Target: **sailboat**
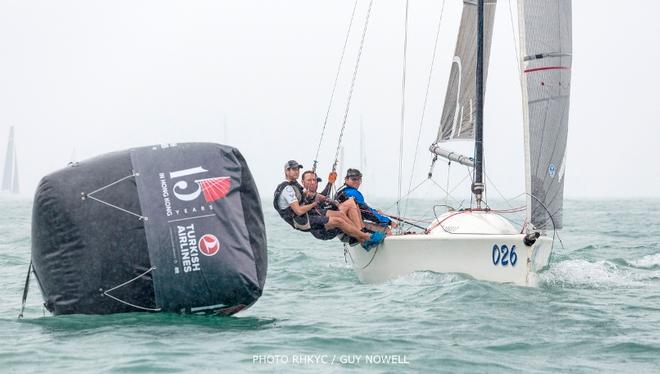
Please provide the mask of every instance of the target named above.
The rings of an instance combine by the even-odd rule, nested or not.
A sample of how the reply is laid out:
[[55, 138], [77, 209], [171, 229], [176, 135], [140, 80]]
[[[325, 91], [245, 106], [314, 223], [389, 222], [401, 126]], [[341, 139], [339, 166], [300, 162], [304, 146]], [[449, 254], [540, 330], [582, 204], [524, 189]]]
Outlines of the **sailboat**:
[[[396, 233], [387, 237], [381, 245], [368, 252], [358, 246], [345, 246], [346, 253], [360, 281], [368, 283], [381, 282], [417, 271], [430, 271], [442, 273], [463, 273], [480, 280], [529, 285], [536, 284], [536, 274], [548, 266], [553, 246], [554, 231], [562, 227], [563, 196], [571, 71], [571, 0], [518, 0], [520, 74], [523, 102], [526, 205], [526, 219], [522, 227], [516, 227], [500, 212], [490, 209], [484, 200], [485, 185], [483, 167], [483, 94], [492, 37], [496, 0], [464, 0], [460, 27], [438, 134], [430, 147], [432, 154], [473, 169], [472, 200], [471, 208], [441, 214], [421, 233], [411, 234]], [[443, 148], [444, 142], [474, 138], [475, 152], [473, 156], [459, 155]]]
[[15, 145], [14, 142], [14, 127], [11, 125], [6, 153], [4, 168], [1, 191], [15, 194], [19, 194], [18, 168]]

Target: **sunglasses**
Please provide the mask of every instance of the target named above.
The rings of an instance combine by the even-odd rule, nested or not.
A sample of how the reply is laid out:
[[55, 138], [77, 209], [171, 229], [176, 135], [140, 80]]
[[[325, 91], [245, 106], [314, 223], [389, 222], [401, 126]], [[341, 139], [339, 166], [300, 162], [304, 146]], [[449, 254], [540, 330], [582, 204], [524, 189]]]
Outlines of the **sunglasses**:
[[350, 177], [349, 179], [353, 181], [362, 181], [362, 177]]

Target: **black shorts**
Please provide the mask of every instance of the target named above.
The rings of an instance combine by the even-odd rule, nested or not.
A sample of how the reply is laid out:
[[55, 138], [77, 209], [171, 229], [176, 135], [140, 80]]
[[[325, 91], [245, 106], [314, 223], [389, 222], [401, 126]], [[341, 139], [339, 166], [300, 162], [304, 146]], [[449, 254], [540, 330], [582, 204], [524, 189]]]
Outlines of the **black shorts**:
[[336, 237], [341, 231], [336, 228], [328, 230], [324, 226], [330, 221], [326, 214], [328, 210], [324, 209], [317, 209], [314, 213], [309, 215], [309, 220], [311, 228], [310, 232], [311, 232], [314, 237], [321, 240], [330, 240]]
[[312, 230], [316, 230], [325, 229], [325, 225], [329, 222], [329, 218], [325, 215], [325, 212], [323, 212], [323, 215], [311, 214], [309, 216], [309, 221], [311, 229]]
[[321, 240], [329, 240], [333, 239], [342, 232], [337, 228], [336, 228], [328, 230], [324, 229], [312, 229], [311, 232], [314, 237]]

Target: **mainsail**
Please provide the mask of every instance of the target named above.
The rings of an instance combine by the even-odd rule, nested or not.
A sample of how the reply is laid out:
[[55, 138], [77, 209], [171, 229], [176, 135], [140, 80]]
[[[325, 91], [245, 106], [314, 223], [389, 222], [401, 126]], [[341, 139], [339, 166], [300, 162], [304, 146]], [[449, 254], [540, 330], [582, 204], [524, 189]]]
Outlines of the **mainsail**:
[[[477, 42], [477, 2], [473, 0], [464, 0], [461, 22], [443, 108], [441, 123], [435, 143], [455, 139], [472, 139], [474, 135], [474, 123], [476, 107], [476, 86]], [[496, 4], [496, 0], [484, 0], [484, 81], [487, 74]]]
[[8, 191], [14, 193], [19, 193], [18, 176], [18, 171], [15, 147], [14, 142], [14, 130], [13, 125], [10, 129], [10, 131], [6, 154], [2, 184], [2, 191]]
[[571, 0], [520, 0], [518, 4], [521, 57], [523, 64], [522, 78], [525, 143], [526, 189], [528, 194], [527, 203], [527, 215], [534, 226], [538, 229], [562, 228], [563, 195], [569, 108], [572, 53], [572, 31]]

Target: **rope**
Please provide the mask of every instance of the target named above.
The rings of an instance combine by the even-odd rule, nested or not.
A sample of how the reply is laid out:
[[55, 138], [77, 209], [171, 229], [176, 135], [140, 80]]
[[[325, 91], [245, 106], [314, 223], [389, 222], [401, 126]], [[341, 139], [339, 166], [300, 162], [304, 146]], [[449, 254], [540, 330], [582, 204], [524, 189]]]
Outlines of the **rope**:
[[323, 141], [324, 135], [326, 129], [329, 116], [337, 86], [345, 53], [351, 30], [358, 2], [358, 0], [356, 0], [354, 5], [344, 43], [341, 55], [339, 62], [335, 79], [331, 93], [329, 102], [327, 110], [325, 116], [323, 124], [323, 128], [321, 134], [315, 157], [313, 162], [313, 166], [312, 171], [316, 171], [320, 149]]
[[409, 0], [406, 0], [405, 7], [404, 39], [403, 52], [402, 77], [402, 86], [401, 109], [400, 137], [398, 179], [398, 189], [397, 212], [397, 216], [401, 216], [400, 203], [402, 192], [403, 168], [403, 156], [404, 142], [405, 108], [406, 75], [407, 52], [408, 28], [408, 22]]
[[[424, 184], [429, 181], [430, 178], [426, 178], [405, 195], [401, 198], [405, 198], [411, 194], [420, 187]], [[385, 209], [386, 210], [388, 210], [397, 205], [399, 201], [397, 200]]]
[[[556, 236], [559, 240], [562, 247], [563, 249], [564, 247], [563, 242], [562, 242], [557, 233], [557, 232], [553, 216], [550, 212], [548, 208], [546, 206], [542, 201], [532, 194], [528, 193], [524, 194], [527, 195], [536, 200], [545, 210], [549, 217], [553, 227], [553, 241], [552, 248], [554, 248], [554, 240]], [[530, 223], [531, 225], [531, 217], [528, 217]]]
[[[425, 179], [414, 187], [414, 188], [401, 198], [404, 199], [413, 193], [420, 187], [429, 181], [433, 182], [441, 191], [447, 193], [447, 190], [441, 186], [432, 178], [430, 177]], [[468, 170], [468, 174], [452, 188], [449, 192], [449, 197], [455, 201], [460, 203], [452, 194], [468, 177], [472, 177]], [[399, 201], [395, 201], [384, 210], [388, 210], [395, 206]]]
[[445, 194], [445, 205], [449, 205], [449, 179], [451, 176], [451, 161], [450, 161], [448, 162], [447, 163], [447, 194]]
[[29, 291], [30, 276], [32, 271], [32, 260], [30, 260], [25, 282], [22, 299], [22, 303], [19, 315], [18, 316], [19, 319], [22, 319], [24, 315], [24, 312]]
[[363, 49], [367, 31], [371, 12], [374, 0], [370, 0], [370, 1], [366, 16], [360, 44], [357, 56], [356, 61], [348, 97], [345, 111], [342, 124], [337, 147], [336, 149], [332, 171], [336, 171], [336, 169], [338, 162], [339, 153], [341, 146], [349, 112], [350, 108], [350, 105], [359, 68], [359, 65]]
[[448, 162], [447, 177], [447, 192], [445, 196], [445, 205], [449, 205], [448, 204], [449, 197], [450, 181], [451, 161]]
[[[367, 264], [361, 267], [356, 268], [361, 270], [367, 268], [373, 261], [374, 260], [379, 248], [380, 248], [380, 245], [375, 248], [373, 255]], [[344, 251], [345, 259], [346, 263], [346, 257], [347, 252], [352, 262], [355, 266], [355, 261], [352, 256], [350, 252], [351, 251], [347, 249], [348, 244], [344, 244]]]
[[139, 173], [134, 173], [129, 175], [100, 188], [89, 193], [81, 192], [81, 199], [85, 200], [88, 198], [121, 211], [132, 215], [138, 217], [138, 219], [144, 221], [148, 220], [148, 217], [135, 213], [115, 205], [105, 201], [97, 198], [91, 195], [106, 189], [132, 177], [139, 176]]
[[150, 311], [161, 311], [161, 308], [149, 308], [140, 306], [127, 302], [109, 294], [110, 292], [129, 284], [140, 278], [144, 276], [150, 272], [156, 269], [156, 267], [152, 267], [136, 277], [105, 291], [103, 291], [103, 295], [111, 298], [114, 300], [124, 304], [141, 310]]
[[450, 192], [444, 188], [437, 182], [433, 179], [430, 180], [438, 187], [438, 188], [444, 192], [453, 199], [457, 201], [459, 201], [452, 196], [451, 196]]
[[125, 209], [112, 204], [99, 199], [92, 196], [87, 195], [87, 197], [98, 202], [106, 205], [119, 210], [137, 217], [141, 220], [147, 220], [147, 217], [139, 215], [139, 214], [129, 211]]
[[[467, 178], [471, 176], [471, 174], [469, 174], [465, 176], [464, 175], [463, 179], [456, 184], [450, 191], [449, 189], [450, 194], [454, 192]], [[452, 199], [453, 197], [457, 202], [457, 198], [456, 200], [452, 195]]]
[[[417, 140], [414, 155], [410, 177], [408, 191], [410, 191], [412, 185], [418, 152], [421, 136], [427, 105], [430, 89], [434, 65], [435, 63], [437, 49], [442, 19], [444, 11], [445, 0], [443, 0], [441, 5], [440, 16], [438, 22], [433, 51], [432, 58], [430, 66], [425, 95], [419, 126]], [[406, 200], [406, 204], [404, 209], [404, 213], [407, 212], [408, 204]]]
[[485, 176], [489, 183], [489, 186], [493, 186], [493, 187], [499, 195], [507, 204], [511, 208], [513, 208], [512, 204], [510, 203], [508, 199], [506, 199], [497, 187], [492, 181], [486, 173], [484, 173]]
[[87, 195], [91, 195], [101, 191], [119, 183], [125, 180], [135, 176], [139, 176], [139, 173], [134, 173], [130, 175], [122, 178], [105, 186], [102, 187], [87, 194]]

